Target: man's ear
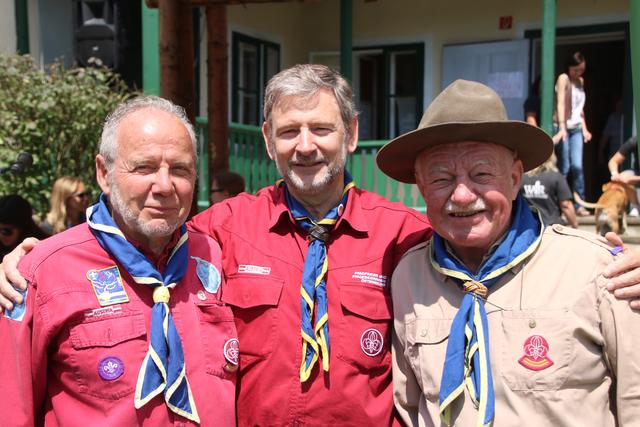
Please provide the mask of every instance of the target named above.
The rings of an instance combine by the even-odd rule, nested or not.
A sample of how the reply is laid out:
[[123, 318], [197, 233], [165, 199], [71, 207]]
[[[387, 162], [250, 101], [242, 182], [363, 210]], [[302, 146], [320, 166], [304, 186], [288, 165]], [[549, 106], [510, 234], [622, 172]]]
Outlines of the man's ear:
[[102, 191], [108, 196], [110, 195], [110, 188], [108, 184], [108, 171], [106, 165], [106, 161], [102, 155], [98, 154], [95, 159], [96, 167], [96, 179]]
[[266, 119], [263, 123], [262, 127], [262, 131], [263, 139], [265, 143], [265, 147], [269, 157], [271, 160], [275, 160], [275, 154], [272, 149], [272, 145], [270, 142], [270, 130], [267, 122]]
[[512, 190], [512, 200], [516, 199], [520, 189], [524, 172], [522, 161], [517, 158], [513, 163], [511, 172], [512, 184], [513, 185]]
[[358, 119], [359, 118], [355, 117], [350, 124], [349, 133], [349, 137], [347, 145], [347, 149], [348, 153], [352, 153], [356, 150], [358, 142], [358, 136], [359, 124]]

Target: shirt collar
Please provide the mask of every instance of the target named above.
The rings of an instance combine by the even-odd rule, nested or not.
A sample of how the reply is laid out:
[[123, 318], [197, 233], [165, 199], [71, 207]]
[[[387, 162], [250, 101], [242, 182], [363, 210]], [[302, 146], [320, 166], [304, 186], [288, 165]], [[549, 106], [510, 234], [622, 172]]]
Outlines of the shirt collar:
[[178, 229], [172, 234], [171, 238], [163, 250], [161, 254], [157, 256], [148, 250], [141, 246], [141, 244], [132, 238], [126, 235], [127, 240], [141, 253], [151, 261], [158, 271], [163, 272], [171, 252], [178, 242], [180, 235], [180, 229]]
[[[336, 228], [340, 228], [342, 223], [348, 224], [354, 230], [358, 232], [367, 233], [369, 229], [369, 226], [365, 216], [364, 216], [359, 195], [360, 190], [355, 187], [350, 189], [346, 207], [344, 212], [336, 224]], [[287, 217], [290, 223], [296, 224], [292, 216], [286, 202], [284, 187], [276, 185], [273, 191], [273, 198], [274, 206], [269, 224], [269, 229], [274, 230], [277, 225]]]

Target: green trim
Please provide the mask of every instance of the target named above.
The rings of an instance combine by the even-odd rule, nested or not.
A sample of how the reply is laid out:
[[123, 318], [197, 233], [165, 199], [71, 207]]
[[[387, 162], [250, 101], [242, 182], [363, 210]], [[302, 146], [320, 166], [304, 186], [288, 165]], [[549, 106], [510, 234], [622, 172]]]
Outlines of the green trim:
[[353, 59], [352, 55], [353, 47], [352, 43], [353, 35], [353, 7], [352, 0], [340, 0], [340, 72], [349, 82], [353, 81], [353, 69], [352, 65]]
[[18, 54], [27, 54], [30, 52], [29, 47], [29, 30], [28, 7], [28, 0], [14, 0], [14, 6], [16, 29], [16, 50]]
[[541, 73], [540, 94], [541, 98], [540, 127], [550, 135], [552, 134], [552, 118], [554, 107], [553, 103], [554, 97], [555, 53], [556, 12], [556, 0], [543, 0], [543, 24], [541, 54]]
[[262, 112], [261, 112], [264, 95], [264, 87], [266, 86], [267, 64], [265, 52], [267, 48], [272, 48], [276, 50], [278, 58], [278, 64], [280, 64], [281, 52], [281, 48], [279, 44], [245, 35], [237, 32], [232, 32], [232, 49], [231, 54], [232, 58], [231, 95], [231, 109], [232, 107], [231, 117], [233, 122], [239, 122], [238, 112], [238, 93], [240, 89], [238, 81], [239, 53], [239, 43], [246, 43], [256, 47], [257, 55], [256, 80], [258, 83], [257, 92], [255, 93], [258, 103], [255, 116], [251, 119], [257, 124], [262, 123]]
[[159, 31], [159, 9], [151, 9], [147, 7], [144, 0], [140, 0], [142, 4], [142, 43], [143, 67], [142, 72], [143, 90], [145, 94], [152, 95], [160, 95], [160, 52], [159, 46], [160, 42]]
[[385, 119], [382, 125], [381, 134], [388, 138], [390, 137], [389, 122], [388, 118], [389, 110], [389, 102], [395, 95], [390, 93], [390, 84], [391, 54], [396, 52], [407, 51], [414, 51], [417, 57], [417, 73], [418, 77], [417, 81], [415, 117], [415, 124], [417, 126], [422, 116], [424, 107], [424, 56], [425, 48], [424, 43], [408, 43], [406, 44], [382, 45], [362, 46], [354, 47], [352, 51], [381, 50], [384, 57], [385, 74], [383, 83], [384, 87], [383, 94], [385, 100], [382, 113]]

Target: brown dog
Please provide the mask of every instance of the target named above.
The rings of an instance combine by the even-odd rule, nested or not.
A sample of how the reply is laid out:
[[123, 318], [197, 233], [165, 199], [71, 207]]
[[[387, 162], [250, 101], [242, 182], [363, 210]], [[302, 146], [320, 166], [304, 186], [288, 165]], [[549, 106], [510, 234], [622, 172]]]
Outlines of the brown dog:
[[610, 231], [612, 231], [618, 234], [623, 234], [627, 227], [626, 214], [627, 207], [635, 189], [631, 185], [619, 182], [612, 181], [604, 184], [602, 188], [603, 192], [596, 203], [591, 203], [583, 201], [574, 191], [574, 197], [577, 203], [586, 208], [595, 209], [596, 232], [603, 235]]

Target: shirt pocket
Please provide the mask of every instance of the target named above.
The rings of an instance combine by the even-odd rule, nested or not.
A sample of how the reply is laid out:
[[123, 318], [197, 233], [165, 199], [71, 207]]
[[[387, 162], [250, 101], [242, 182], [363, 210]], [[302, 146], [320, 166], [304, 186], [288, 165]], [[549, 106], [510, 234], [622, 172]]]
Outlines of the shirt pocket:
[[[382, 288], [361, 283], [342, 283], [340, 287], [340, 299], [342, 310], [342, 320], [340, 324], [337, 357], [362, 371], [372, 374], [386, 372], [390, 367], [390, 330], [392, 314], [391, 298]], [[331, 339], [332, 332], [330, 328], [329, 333]]]
[[433, 401], [438, 399], [448, 340], [453, 319], [414, 318], [407, 321], [405, 325], [405, 333], [407, 344], [405, 351], [405, 356], [409, 361], [414, 374], [420, 383], [423, 392], [428, 400]]
[[143, 312], [131, 311], [116, 317], [108, 317], [86, 320], [70, 328], [70, 339], [73, 351], [69, 356], [69, 362], [81, 393], [85, 393], [98, 398], [109, 400], [117, 400], [134, 393], [140, 366], [147, 350], [145, 318]]
[[201, 331], [201, 337], [203, 344], [203, 355], [207, 373], [213, 375], [223, 378], [235, 378], [238, 365], [239, 353], [238, 354], [239, 347], [233, 314], [230, 307], [219, 303], [204, 303], [196, 302]]
[[502, 311], [502, 332], [500, 362], [501, 376], [510, 389], [516, 391], [546, 391], [559, 389], [566, 381], [570, 372], [570, 363], [574, 349], [574, 341], [570, 324], [570, 312], [566, 309], [546, 310]]
[[238, 335], [241, 339], [240, 352], [241, 357], [267, 358], [273, 351], [277, 340], [278, 305], [284, 283], [283, 280], [271, 278], [253, 277], [243, 276], [229, 276], [222, 290], [221, 300], [232, 307]]

